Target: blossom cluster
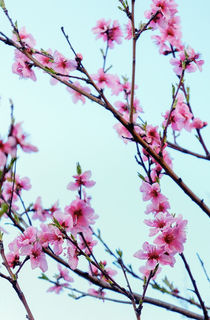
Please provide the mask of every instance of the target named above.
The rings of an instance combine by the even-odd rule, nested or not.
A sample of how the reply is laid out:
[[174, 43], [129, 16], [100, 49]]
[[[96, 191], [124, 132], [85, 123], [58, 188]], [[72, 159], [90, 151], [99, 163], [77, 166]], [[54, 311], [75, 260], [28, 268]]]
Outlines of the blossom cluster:
[[[95, 223], [97, 216], [90, 204], [90, 199], [82, 189], [91, 187], [96, 183], [90, 179], [91, 175], [90, 171], [85, 172], [74, 176], [75, 182], [69, 182], [68, 189], [79, 191], [79, 196], [68, 205], [61, 212], [57, 202], [49, 209], [43, 209], [41, 198], [39, 196], [30, 210], [28, 210], [28, 214], [33, 213], [31, 218], [40, 221], [40, 227], [30, 226], [20, 235], [9, 244], [10, 251], [7, 256], [10, 267], [14, 267], [20, 264], [20, 259], [22, 256], [29, 257], [32, 269], [39, 267], [44, 273], [47, 269], [47, 263], [44, 249], [50, 247], [56, 255], [64, 255], [68, 257], [68, 263], [73, 270], [78, 266], [78, 257], [82, 250], [89, 256], [94, 245], [98, 242], [93, 240], [90, 226]], [[17, 176], [13, 179], [13, 189], [9, 188], [8, 176], [4, 186], [3, 195], [7, 201], [12, 197], [17, 201], [17, 189], [20, 195], [21, 188], [27, 190], [31, 187], [28, 178], [21, 179]], [[12, 204], [12, 210], [16, 210], [19, 208]]]

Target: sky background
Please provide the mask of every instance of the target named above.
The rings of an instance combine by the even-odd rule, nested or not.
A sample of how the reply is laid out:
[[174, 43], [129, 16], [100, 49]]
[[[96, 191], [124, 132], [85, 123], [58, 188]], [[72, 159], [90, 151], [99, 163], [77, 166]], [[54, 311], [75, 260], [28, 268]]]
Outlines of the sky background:
[[[126, 262], [131, 263], [137, 271], [141, 262], [133, 257], [133, 253], [140, 249], [144, 241], [148, 239], [148, 228], [143, 224], [145, 205], [142, 201], [139, 190], [140, 182], [136, 172], [140, 170], [134, 160], [135, 146], [122, 143], [112, 126], [117, 122], [108, 112], [92, 102], [73, 104], [70, 95], [62, 85], [51, 86], [47, 75], [37, 70], [37, 82], [22, 80], [11, 72], [14, 50], [0, 43], [0, 116], [1, 134], [6, 134], [9, 122], [9, 97], [14, 101], [16, 121], [24, 121], [24, 130], [30, 134], [30, 141], [39, 148], [39, 154], [22, 154], [17, 164], [17, 172], [22, 176], [31, 177], [32, 190], [24, 194], [25, 203], [33, 202], [38, 196], [42, 196], [44, 206], [47, 207], [59, 199], [61, 207], [69, 204], [75, 197], [66, 187], [75, 171], [75, 165], [78, 160], [84, 170], [91, 169], [96, 186], [88, 191], [92, 198], [92, 204], [99, 218], [95, 227], [101, 229], [103, 237], [113, 249], [122, 248]], [[27, 31], [35, 37], [38, 48], [57, 50], [69, 58], [74, 58], [59, 28], [63, 25], [76, 51], [82, 53], [84, 64], [90, 74], [94, 74], [102, 65], [101, 48], [105, 48], [105, 44], [100, 40], [96, 41], [91, 29], [99, 18], [118, 20], [122, 26], [127, 22], [126, 18], [117, 7], [119, 1], [81, 1], [44, 1], [6, 0], [6, 5], [12, 18], [17, 21], [19, 27], [26, 26]], [[20, 279], [20, 283], [36, 319], [40, 320], [49, 319], [54, 320], [60, 317], [70, 320], [94, 319], [136, 319], [131, 306], [122, 305], [85, 298], [75, 301], [70, 298], [64, 293], [58, 296], [47, 292], [49, 284], [37, 279], [40, 274], [39, 270], [32, 271], [30, 265], [26, 265]], [[137, 51], [137, 71], [138, 97], [144, 110], [143, 118], [153, 125], [161, 125], [162, 115], [171, 104], [171, 83], [175, 84], [177, 80], [167, 57], [160, 56], [156, 47], [151, 38], [151, 32], [145, 32], [138, 44]], [[209, 87], [210, 64], [209, 33], [210, 24], [209, 15], [210, 4], [208, 0], [196, 1], [178, 1], [184, 42], [202, 54], [205, 63], [202, 73], [187, 74], [186, 83], [191, 87], [191, 101], [194, 113], [203, 120], [210, 122], [209, 115], [210, 92]], [[185, 245], [185, 254], [190, 263], [198, 285], [205, 301], [210, 301], [209, 288], [196, 255], [196, 251], [203, 258], [206, 268], [210, 268], [209, 259], [209, 229], [206, 215], [168, 178], [164, 178], [161, 185], [162, 191], [169, 199], [173, 213], [183, 215], [188, 221], [187, 235], [188, 239]], [[208, 161], [194, 159], [171, 150], [170, 154], [174, 159], [174, 169], [199, 197], [210, 203], [209, 179], [210, 175]], [[25, 313], [15, 293], [7, 282], [0, 278], [0, 318], [8, 320], [23, 320]], [[112, 73], [131, 77], [131, 43], [124, 40], [121, 46], [115, 44], [115, 49], [109, 51], [107, 64], [113, 64]], [[190, 282], [178, 256], [177, 263], [173, 269], [166, 266], [159, 280], [166, 274], [183, 295], [192, 296]], [[182, 319], [181, 316], [144, 304], [143, 319], [155, 319], [169, 320]], [[201, 153], [202, 149], [192, 134], [184, 133], [180, 140], [182, 145]], [[149, 7], [151, 1], [136, 1], [136, 21], [144, 21], [143, 14]], [[11, 36], [11, 30], [8, 22], [0, 12], [0, 30]], [[148, 295], [172, 302], [177, 302], [149, 289]], [[73, 274], [79, 289], [86, 290], [90, 286], [83, 280], [78, 279]], [[131, 281], [135, 292], [142, 293], [142, 282]], [[98, 259], [111, 261], [99, 247], [97, 251]], [[55, 263], [50, 263], [48, 276], [57, 271]], [[209, 142], [209, 127], [203, 130], [203, 137]], [[17, 232], [9, 226], [12, 235], [5, 237], [8, 242]], [[120, 274], [116, 278], [125, 285], [124, 280]], [[113, 103], [120, 99], [111, 97]], [[191, 308], [197, 313], [197, 308]], [[181, 305], [187, 308], [186, 303]]]

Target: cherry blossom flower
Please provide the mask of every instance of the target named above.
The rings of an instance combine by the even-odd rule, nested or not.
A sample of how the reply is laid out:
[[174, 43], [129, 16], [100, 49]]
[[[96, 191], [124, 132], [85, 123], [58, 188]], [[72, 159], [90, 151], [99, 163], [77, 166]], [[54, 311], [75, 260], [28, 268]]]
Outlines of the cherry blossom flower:
[[91, 171], [85, 171], [85, 172], [78, 175], [74, 175], [73, 178], [77, 181], [73, 182], [70, 182], [66, 188], [72, 191], [77, 190], [82, 186], [86, 186], [85, 187], [89, 188], [95, 185], [95, 181], [91, 180], [89, 180], [92, 174], [91, 175]]
[[12, 66], [12, 72], [19, 75], [22, 78], [29, 78], [34, 81], [36, 81], [36, 76], [33, 70], [32, 69], [32, 64], [28, 58], [24, 56], [24, 60], [22, 59], [16, 59]]
[[34, 213], [32, 217], [33, 219], [37, 219], [41, 221], [46, 221], [50, 216], [49, 212], [47, 210], [43, 209], [42, 202], [42, 200], [40, 196], [38, 196], [33, 206]]
[[[57, 51], [55, 51], [53, 55], [53, 62], [51, 67], [52, 67], [57, 73], [62, 74], [62, 79], [64, 79], [68, 81], [70, 79], [67, 77], [65, 77], [65, 75], [68, 76], [70, 72], [76, 70], [77, 66], [77, 64], [75, 60], [69, 60], [65, 58], [62, 54]], [[58, 81], [57, 79], [53, 78], [51, 78], [51, 81], [50, 81], [52, 85], [56, 84]]]
[[20, 145], [23, 151], [26, 152], [36, 152], [38, 151], [37, 147], [34, 146], [30, 144], [26, 141], [27, 137], [27, 134], [23, 132], [22, 126], [22, 122], [20, 122], [16, 124], [13, 126], [12, 132], [12, 135], [16, 140], [17, 145]]
[[86, 232], [90, 225], [91, 224], [95, 223], [95, 220], [97, 216], [94, 214], [94, 210], [83, 200], [82, 200], [78, 198], [77, 199], [73, 201], [70, 205], [65, 207], [65, 212], [69, 213], [72, 217], [73, 221], [73, 227], [71, 230], [72, 233], [75, 234], [79, 232]]
[[127, 24], [125, 26], [125, 32], [126, 34], [125, 39], [128, 40], [132, 39], [132, 26], [130, 20], [129, 20]]
[[142, 259], [147, 260], [146, 264], [146, 268], [150, 269], [148, 270], [153, 270], [156, 266], [159, 263], [163, 265], [169, 265], [173, 266], [175, 262], [175, 260], [173, 256], [166, 254], [164, 248], [158, 246], [152, 245], [151, 246], [148, 242], [144, 242], [143, 246], [143, 250], [140, 250], [135, 253], [134, 256], [135, 257], [139, 259]]
[[96, 39], [102, 38], [103, 40], [108, 42], [109, 49], [114, 47], [114, 42], [118, 43], [119, 45], [122, 41], [122, 33], [121, 29], [117, 20], [114, 20], [111, 27], [111, 20], [105, 21], [105, 19], [101, 19], [96, 22], [96, 27], [92, 28], [93, 33], [96, 34]]
[[[85, 101], [85, 97], [79, 92], [72, 89], [68, 87], [67, 86], [67, 90], [72, 94], [72, 97], [73, 103], [78, 103], [76, 102], [81, 101], [84, 105]], [[77, 81], [73, 83], [77, 88], [78, 86], [78, 89], [81, 89], [89, 94], [90, 94], [91, 91], [89, 87], [85, 86], [86, 87], [81, 86], [79, 82]]]
[[70, 285], [67, 283], [61, 283], [63, 284], [59, 283], [56, 283], [55, 285], [49, 288], [48, 288], [47, 292], [56, 292], [54, 293], [58, 294], [64, 289], [62, 288], [66, 288]]
[[[151, 269], [149, 269], [145, 266], [141, 266], [139, 269], [140, 272], [147, 278], [148, 278], [151, 272]], [[155, 280], [158, 274], [161, 272], [162, 268], [160, 267], [158, 267], [157, 272], [156, 270], [155, 274], [151, 279]]]
[[92, 79], [96, 81], [97, 81], [97, 86], [102, 89], [104, 89], [107, 85], [107, 87], [112, 88], [114, 80], [115, 80], [115, 78], [114, 76], [110, 74], [104, 73], [104, 71], [101, 67], [96, 74], [92, 75]]
[[186, 240], [186, 234], [185, 229], [187, 222], [187, 220], [183, 220], [182, 216], [180, 215], [176, 218], [176, 222], [175, 226], [169, 226], [163, 230], [161, 234], [154, 240], [154, 243], [165, 248], [163, 249], [169, 253], [170, 253], [174, 254], [178, 252], [179, 253], [183, 252], [184, 248], [183, 244]]
[[31, 268], [34, 269], [38, 267], [44, 272], [46, 272], [48, 268], [48, 267], [45, 254], [44, 253], [41, 246], [37, 241], [32, 247], [30, 252], [29, 254], [30, 256]]
[[160, 230], [162, 232], [168, 227], [175, 221], [172, 215], [159, 212], [155, 217], [154, 219], [150, 220], [144, 220], [144, 223], [152, 228], [150, 228], [149, 236], [153, 236], [157, 234]]
[[70, 275], [69, 277], [69, 272], [67, 268], [62, 268], [60, 264], [58, 263], [57, 265], [59, 272], [58, 278], [62, 278], [66, 281], [69, 282], [73, 282], [74, 280]]
[[140, 189], [140, 190], [143, 194], [142, 199], [143, 197], [143, 201], [146, 201], [151, 200], [153, 204], [157, 205], [159, 203], [162, 201], [165, 201], [167, 198], [163, 195], [160, 192], [160, 187], [158, 183], [154, 183], [151, 185], [148, 183], [143, 181], [141, 186]]
[[101, 289], [95, 290], [97, 289], [91, 288], [89, 288], [88, 291], [89, 294], [92, 295], [99, 297], [103, 299], [105, 297], [106, 293], [107, 292], [105, 292]]
[[[26, 46], [30, 48], [31, 46], [32, 48], [36, 45], [36, 41], [32, 35], [26, 32], [26, 30], [25, 26], [23, 27], [19, 30], [19, 35], [20, 39]], [[16, 42], [20, 42], [19, 41], [18, 37], [16, 33], [13, 33], [12, 40]]]

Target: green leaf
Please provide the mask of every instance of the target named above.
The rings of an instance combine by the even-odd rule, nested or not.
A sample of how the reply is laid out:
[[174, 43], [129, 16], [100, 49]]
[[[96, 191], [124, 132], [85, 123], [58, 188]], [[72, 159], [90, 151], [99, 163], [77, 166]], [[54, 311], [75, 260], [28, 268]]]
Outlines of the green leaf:
[[1, 205], [0, 214], [0, 218], [6, 213], [9, 207], [6, 203], [2, 203]]
[[175, 93], [175, 87], [172, 83], [172, 97], [174, 97]]
[[53, 69], [48, 67], [44, 67], [44, 69], [48, 72], [53, 73], [51, 74], [56, 74], [55, 70], [53, 70]]
[[118, 9], [124, 12], [124, 9], [119, 6], [118, 5]]
[[103, 57], [105, 56], [104, 53], [103, 49], [101, 47], [100, 51]]
[[191, 88], [187, 87], [187, 93], [186, 97], [187, 103], [189, 103], [190, 93], [190, 89]]
[[15, 213], [14, 212], [14, 217], [15, 221], [19, 224], [20, 220], [17, 214]]
[[73, 294], [68, 294], [68, 296], [72, 298], [77, 299], [77, 296]]
[[41, 276], [38, 277], [38, 279], [46, 280], [49, 281], [49, 278], [43, 273], [42, 272]]
[[79, 162], [77, 162], [76, 168], [78, 176], [79, 175], [81, 175], [82, 174], [82, 170]]
[[119, 256], [121, 259], [123, 254], [122, 250], [118, 249], [117, 248], [116, 252]]
[[5, 5], [4, 0], [0, 0], [0, 6], [3, 10], [6, 9]]
[[63, 228], [62, 227], [58, 221], [54, 216], [53, 218], [53, 224], [51, 225], [53, 225], [59, 229], [59, 230]]
[[141, 174], [138, 172], [137, 175], [138, 173], [138, 177], [144, 181], [145, 181], [145, 177]]
[[164, 277], [163, 281], [170, 290], [173, 291], [174, 289], [173, 283], [169, 282], [168, 278], [165, 276], [165, 279]]

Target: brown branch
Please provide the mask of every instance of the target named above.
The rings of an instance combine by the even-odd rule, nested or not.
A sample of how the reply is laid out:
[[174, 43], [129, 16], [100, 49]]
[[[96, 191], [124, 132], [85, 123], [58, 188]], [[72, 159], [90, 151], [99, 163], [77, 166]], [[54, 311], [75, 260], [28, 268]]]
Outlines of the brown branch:
[[[124, 294], [117, 288], [113, 288], [110, 284], [91, 275], [78, 269], [72, 270], [68, 264], [68, 263], [58, 256], [57, 256], [48, 249], [44, 249], [44, 252], [56, 261], [60, 263], [69, 269], [70, 269], [79, 276], [102, 288], [115, 292], [122, 294]], [[203, 320], [203, 317], [200, 315], [174, 305], [158, 299], [147, 297], [145, 297], [144, 302], [150, 304], [178, 313], [190, 318], [199, 320]], [[135, 297], [137, 303], [141, 300], [141, 295], [134, 293], [134, 297]]]
[[24, 294], [21, 289], [18, 283], [16, 275], [14, 274], [13, 273], [8, 263], [4, 252], [4, 248], [2, 240], [0, 240], [0, 252], [3, 262], [3, 264], [6, 268], [9, 274], [9, 277], [7, 277], [2, 274], [0, 274], [1, 277], [9, 281], [12, 285], [14, 289], [22, 303], [27, 313], [28, 317], [29, 320], [35, 320], [28, 304]]
[[[43, 252], [44, 252], [50, 257], [54, 260], [66, 267], [79, 276], [89, 281], [93, 284], [102, 288], [125, 295], [122, 291], [117, 288], [110, 285], [109, 283], [99, 279], [98, 278], [91, 275], [90, 274], [79, 269], [74, 269], [76, 270], [71, 269], [68, 263], [60, 257], [56, 255], [49, 249], [45, 248], [45, 250], [43, 247]], [[190, 318], [199, 320], [203, 320], [203, 317], [198, 314], [179, 307], [161, 300], [149, 297], [145, 297], [144, 302], [150, 304], [178, 313]], [[9, 217], [13, 222], [18, 229], [22, 232], [24, 232], [24, 228], [18, 224], [14, 218], [10, 215]], [[138, 304], [141, 298], [141, 295], [134, 293], [134, 296]], [[128, 294], [129, 296], [129, 291]]]
[[[210, 154], [205, 144], [201, 134], [200, 131], [200, 129], [196, 129], [196, 131], [198, 135], [199, 141], [201, 144], [205, 152], [207, 157], [210, 157]], [[185, 87], [184, 83], [182, 83], [182, 87], [181, 88], [184, 94], [186, 101], [188, 107], [193, 116], [192, 119], [194, 119], [194, 116], [191, 105], [190, 105], [189, 101]]]
[[196, 294], [199, 301], [202, 309], [203, 311], [204, 316], [204, 320], [209, 320], [210, 318], [208, 317], [208, 313], [204, 303], [199, 292], [196, 282], [193, 276], [190, 268], [183, 253], [180, 253], [180, 257], [181, 257], [184, 263], [186, 269], [193, 285], [195, 294]]
[[133, 106], [134, 100], [135, 80], [136, 62], [136, 42], [137, 40], [135, 36], [135, 27], [134, 16], [135, 0], [132, 0], [132, 13], [131, 17], [132, 33], [132, 75], [131, 90], [130, 107], [130, 114], [129, 118], [130, 124], [133, 124], [134, 104]]
[[135, 126], [133, 127], [130, 123], [125, 120], [121, 114], [117, 111], [115, 109], [109, 102], [104, 95], [96, 85], [91, 78], [87, 71], [83, 68], [83, 72], [87, 75], [89, 79], [91, 79], [94, 87], [101, 95], [101, 97], [104, 101], [88, 93], [82, 89], [64, 80], [57, 76], [47, 69], [40, 63], [30, 54], [23, 48], [7, 37], [5, 35], [6, 39], [0, 37], [0, 41], [2, 41], [6, 44], [12, 45], [17, 49], [23, 53], [32, 61], [33, 61], [36, 66], [43, 70], [52, 77], [56, 79], [60, 82], [74, 90], [80, 93], [92, 101], [93, 101], [110, 111], [113, 115], [132, 135], [134, 140], [142, 146], [161, 166], [165, 170], [166, 174], [170, 176], [172, 179], [191, 199], [193, 201], [210, 217], [210, 210], [206, 204], [205, 204], [203, 199], [201, 199], [183, 182], [181, 178], [176, 175], [176, 174], [167, 164], [143, 139], [135, 130]]
[[191, 155], [198, 158], [206, 160], [210, 160], [210, 155], [207, 156], [196, 153], [180, 146], [177, 144], [172, 143], [168, 141], [167, 142], [167, 146], [173, 149], [189, 155]]
[[172, 103], [171, 106], [167, 119], [166, 124], [164, 128], [162, 139], [161, 141], [160, 154], [162, 154], [162, 152], [164, 145], [166, 141], [165, 141], [167, 137], [167, 130], [171, 120], [171, 116], [174, 109], [174, 105], [179, 91], [183, 82], [184, 77], [184, 73], [185, 71], [183, 68], [182, 73], [179, 79], [179, 85], [178, 83], [177, 89], [173, 97]]

